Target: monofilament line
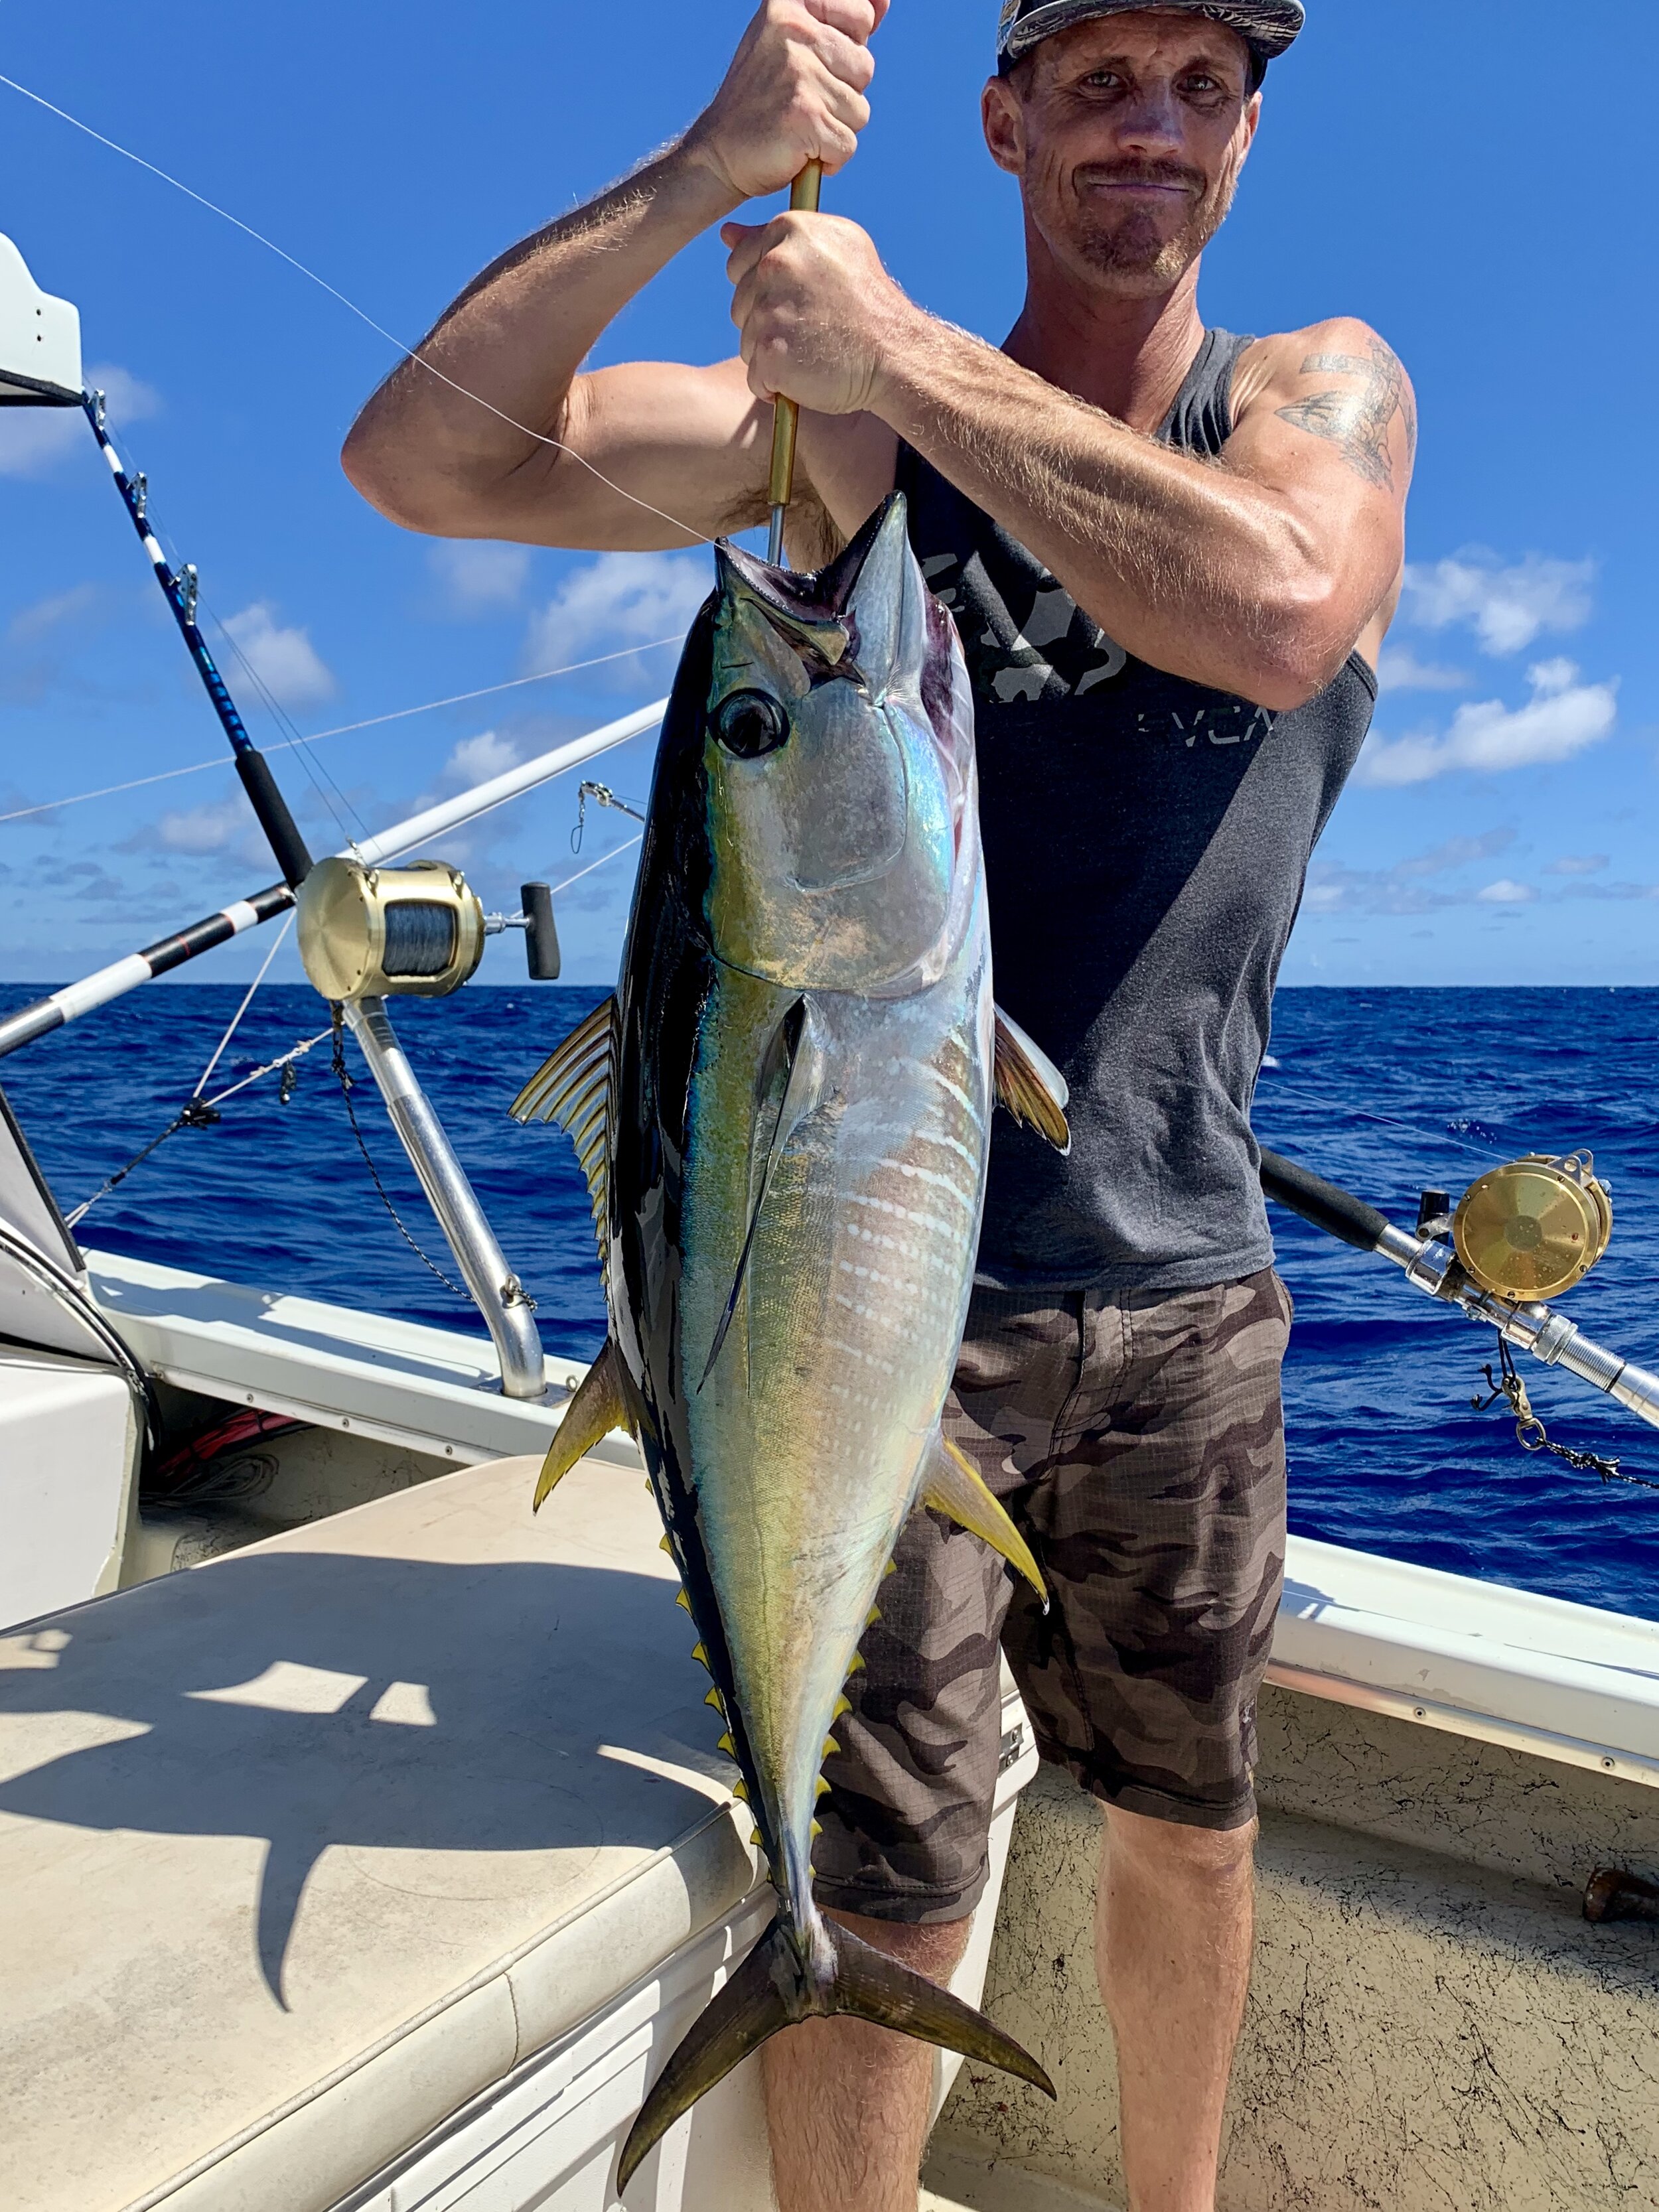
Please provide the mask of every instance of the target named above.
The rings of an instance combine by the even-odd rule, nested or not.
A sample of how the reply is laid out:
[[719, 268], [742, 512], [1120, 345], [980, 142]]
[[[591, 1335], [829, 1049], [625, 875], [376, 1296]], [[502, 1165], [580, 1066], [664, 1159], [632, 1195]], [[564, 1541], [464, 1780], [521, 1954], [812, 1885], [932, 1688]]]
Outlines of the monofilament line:
[[459, 384], [405, 344], [337, 288], [264, 234], [144, 157], [126, 148], [21, 83], [0, 73], [1, 83], [118, 155], [134, 163], [261, 245], [330, 296], [404, 356], [461, 397], [479, 406], [532, 441], [566, 455], [618, 496], [701, 544], [715, 543], [702, 532], [620, 486], [580, 454], [559, 440], [522, 423], [485, 398]]

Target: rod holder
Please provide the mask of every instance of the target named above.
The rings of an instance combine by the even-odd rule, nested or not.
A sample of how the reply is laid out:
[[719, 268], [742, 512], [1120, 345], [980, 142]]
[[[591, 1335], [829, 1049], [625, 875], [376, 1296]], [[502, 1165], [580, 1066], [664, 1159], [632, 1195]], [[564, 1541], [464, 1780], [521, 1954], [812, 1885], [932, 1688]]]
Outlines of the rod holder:
[[510, 1399], [536, 1402], [546, 1395], [545, 1361], [531, 1301], [506, 1261], [469, 1180], [392, 1030], [383, 1000], [369, 998], [344, 1004], [344, 1018], [362, 1051], [388, 1113], [493, 1340], [500, 1362], [503, 1392]]

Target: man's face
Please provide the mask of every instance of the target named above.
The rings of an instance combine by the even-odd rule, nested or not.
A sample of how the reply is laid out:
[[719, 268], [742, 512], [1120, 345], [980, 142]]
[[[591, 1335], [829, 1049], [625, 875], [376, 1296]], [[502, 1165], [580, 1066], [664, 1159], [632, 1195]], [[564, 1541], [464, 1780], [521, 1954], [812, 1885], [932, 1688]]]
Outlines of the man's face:
[[1255, 130], [1261, 99], [1249, 95], [1250, 56], [1238, 33], [1192, 15], [1148, 9], [1088, 21], [1043, 41], [1012, 77], [993, 79], [983, 97], [987, 140], [999, 165], [1020, 179], [1029, 218], [1057, 260], [1091, 285], [1125, 296], [1152, 296], [1170, 289], [1198, 257], [1225, 218]]

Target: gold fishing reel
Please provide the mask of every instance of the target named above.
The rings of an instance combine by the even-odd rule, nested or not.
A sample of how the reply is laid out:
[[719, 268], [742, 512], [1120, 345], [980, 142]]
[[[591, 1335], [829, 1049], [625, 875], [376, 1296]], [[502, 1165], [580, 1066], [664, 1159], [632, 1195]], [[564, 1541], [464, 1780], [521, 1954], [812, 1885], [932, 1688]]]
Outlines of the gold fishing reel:
[[422, 861], [396, 870], [366, 867], [358, 861], [335, 857], [319, 861], [307, 877], [297, 896], [299, 950], [307, 976], [322, 996], [331, 1002], [392, 995], [441, 998], [459, 989], [477, 969], [484, 948], [486, 924], [481, 903], [458, 871], [439, 861]]
[[1485, 1175], [1466, 1193], [1453, 1218], [1454, 1243], [1462, 1268], [1484, 1291], [1516, 1302], [1544, 1302], [1559, 1297], [1580, 1282], [1606, 1254], [1612, 1237], [1613, 1211], [1607, 1187], [1595, 1176], [1593, 1156], [1586, 1151], [1562, 1158], [1533, 1154]]

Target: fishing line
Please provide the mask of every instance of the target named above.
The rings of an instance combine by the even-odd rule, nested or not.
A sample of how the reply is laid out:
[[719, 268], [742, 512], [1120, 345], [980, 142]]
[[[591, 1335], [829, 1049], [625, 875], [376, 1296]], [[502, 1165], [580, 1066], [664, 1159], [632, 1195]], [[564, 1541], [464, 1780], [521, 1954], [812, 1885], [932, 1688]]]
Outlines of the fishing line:
[[[1437, 1134], [1421, 1125], [1408, 1122], [1394, 1116], [1349, 1105], [1341, 1109], [1344, 1113], [1386, 1126], [1416, 1137], [1421, 1142], [1431, 1145], [1449, 1144], [1489, 1160], [1507, 1163], [1506, 1154], [1458, 1136], [1448, 1129]], [[1304, 1092], [1297, 1093], [1293, 1085], [1282, 1085], [1275, 1082], [1274, 1090], [1289, 1091], [1291, 1104], [1300, 1102], [1306, 1110], [1328, 1115], [1328, 1102], [1316, 1101]]]
[[[264, 749], [269, 753], [294, 749], [489, 696], [541, 682], [551, 680], [684, 642], [678, 635], [630, 647], [573, 664], [365, 719], [356, 722], [271, 744]], [[234, 764], [221, 753], [211, 759], [52, 801], [36, 803], [0, 815], [0, 824], [216, 769], [232, 768]]]
[[164, 170], [10, 77], [0, 73], [0, 82], [114, 153], [138, 166], [255, 240], [328, 295], [401, 354], [459, 395], [474, 403], [533, 441], [568, 456], [620, 498], [665, 522], [696, 542], [711, 545], [716, 542], [675, 516], [626, 490], [574, 449], [550, 435], [534, 430], [452, 379], [398, 339], [337, 289], [265, 235]]
[[203, 1073], [191, 1095], [193, 1101], [199, 1098], [288, 936], [294, 922], [295, 914], [291, 910], [285, 918], [275, 940]]
[[[287, 748], [296, 750], [302, 768], [317, 794], [331, 814], [346, 842], [353, 843], [369, 834], [360, 813], [325, 767], [313, 759], [308, 743], [223, 620], [203, 598], [200, 607], [240, 665], [279, 727], [288, 732]], [[345, 818], [347, 813], [356, 824], [356, 836]], [[331, 789], [340, 802], [337, 807], [328, 795]]]

